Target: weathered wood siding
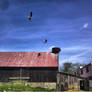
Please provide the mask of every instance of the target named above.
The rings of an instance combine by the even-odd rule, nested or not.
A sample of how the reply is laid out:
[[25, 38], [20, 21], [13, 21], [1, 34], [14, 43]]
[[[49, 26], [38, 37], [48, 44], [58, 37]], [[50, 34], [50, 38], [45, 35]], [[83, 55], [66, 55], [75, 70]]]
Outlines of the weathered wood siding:
[[57, 67], [38, 67], [40, 68], [32, 67], [34, 68], [30, 67], [32, 68], [24, 67], [19, 68], [21, 67], [0, 67], [0, 82], [7, 82], [17, 80], [23, 80], [31, 82], [56, 82], [56, 77], [58, 69]]

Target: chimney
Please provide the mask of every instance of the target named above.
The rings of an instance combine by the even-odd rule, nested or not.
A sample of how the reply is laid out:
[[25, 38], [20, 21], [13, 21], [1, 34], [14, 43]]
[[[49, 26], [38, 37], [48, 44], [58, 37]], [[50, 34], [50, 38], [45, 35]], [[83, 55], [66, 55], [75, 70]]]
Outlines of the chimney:
[[53, 47], [52, 49], [52, 53], [58, 54], [61, 50], [59, 47]]

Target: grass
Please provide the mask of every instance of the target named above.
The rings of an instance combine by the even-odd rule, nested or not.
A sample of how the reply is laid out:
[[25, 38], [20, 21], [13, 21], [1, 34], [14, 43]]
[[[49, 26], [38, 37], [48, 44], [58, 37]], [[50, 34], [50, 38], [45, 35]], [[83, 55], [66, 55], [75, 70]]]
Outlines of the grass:
[[19, 82], [15, 83], [11, 83], [0, 85], [0, 91], [30, 91], [34, 92], [38, 91], [36, 92], [40, 91], [38, 92], [42, 91], [45, 92], [43, 91], [48, 92], [54, 92], [56, 90], [54, 89], [50, 89], [38, 87], [31, 87], [31, 85], [23, 82], [21, 83], [17, 83]]
[[92, 92], [92, 88], [91, 87], [90, 92]]

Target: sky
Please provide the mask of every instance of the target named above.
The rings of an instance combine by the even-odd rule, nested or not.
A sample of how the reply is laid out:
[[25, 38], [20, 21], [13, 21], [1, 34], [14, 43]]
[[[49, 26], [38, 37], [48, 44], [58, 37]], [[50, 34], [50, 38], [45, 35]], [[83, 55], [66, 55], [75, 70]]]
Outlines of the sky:
[[[59, 65], [62, 65], [62, 63], [67, 62], [78, 63], [76, 62], [88, 64], [91, 60], [92, 62], [92, 0], [0, 0], [0, 52], [12, 52], [29, 51], [34, 52], [32, 51], [39, 52], [50, 52], [52, 47], [60, 47], [61, 49], [61, 51], [59, 55]], [[28, 17], [30, 13], [31, 11], [33, 15], [32, 17], [32, 21], [29, 20]], [[48, 44], [44, 44], [44, 40], [46, 39], [48, 40]]]

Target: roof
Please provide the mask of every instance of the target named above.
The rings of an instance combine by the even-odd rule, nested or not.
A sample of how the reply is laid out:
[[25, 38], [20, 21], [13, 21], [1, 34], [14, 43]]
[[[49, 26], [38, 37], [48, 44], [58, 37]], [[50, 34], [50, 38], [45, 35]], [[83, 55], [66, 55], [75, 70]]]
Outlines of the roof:
[[58, 67], [58, 54], [56, 54], [48, 52], [0, 52], [0, 67]]
[[83, 77], [71, 74], [63, 72], [58, 72], [58, 74], [61, 74], [74, 77], [83, 79], [87, 79], [84, 77]]
[[81, 68], [79, 68], [73, 71], [74, 72], [76, 72], [85, 68], [91, 65], [92, 65], [92, 60], [90, 63], [86, 65]]

